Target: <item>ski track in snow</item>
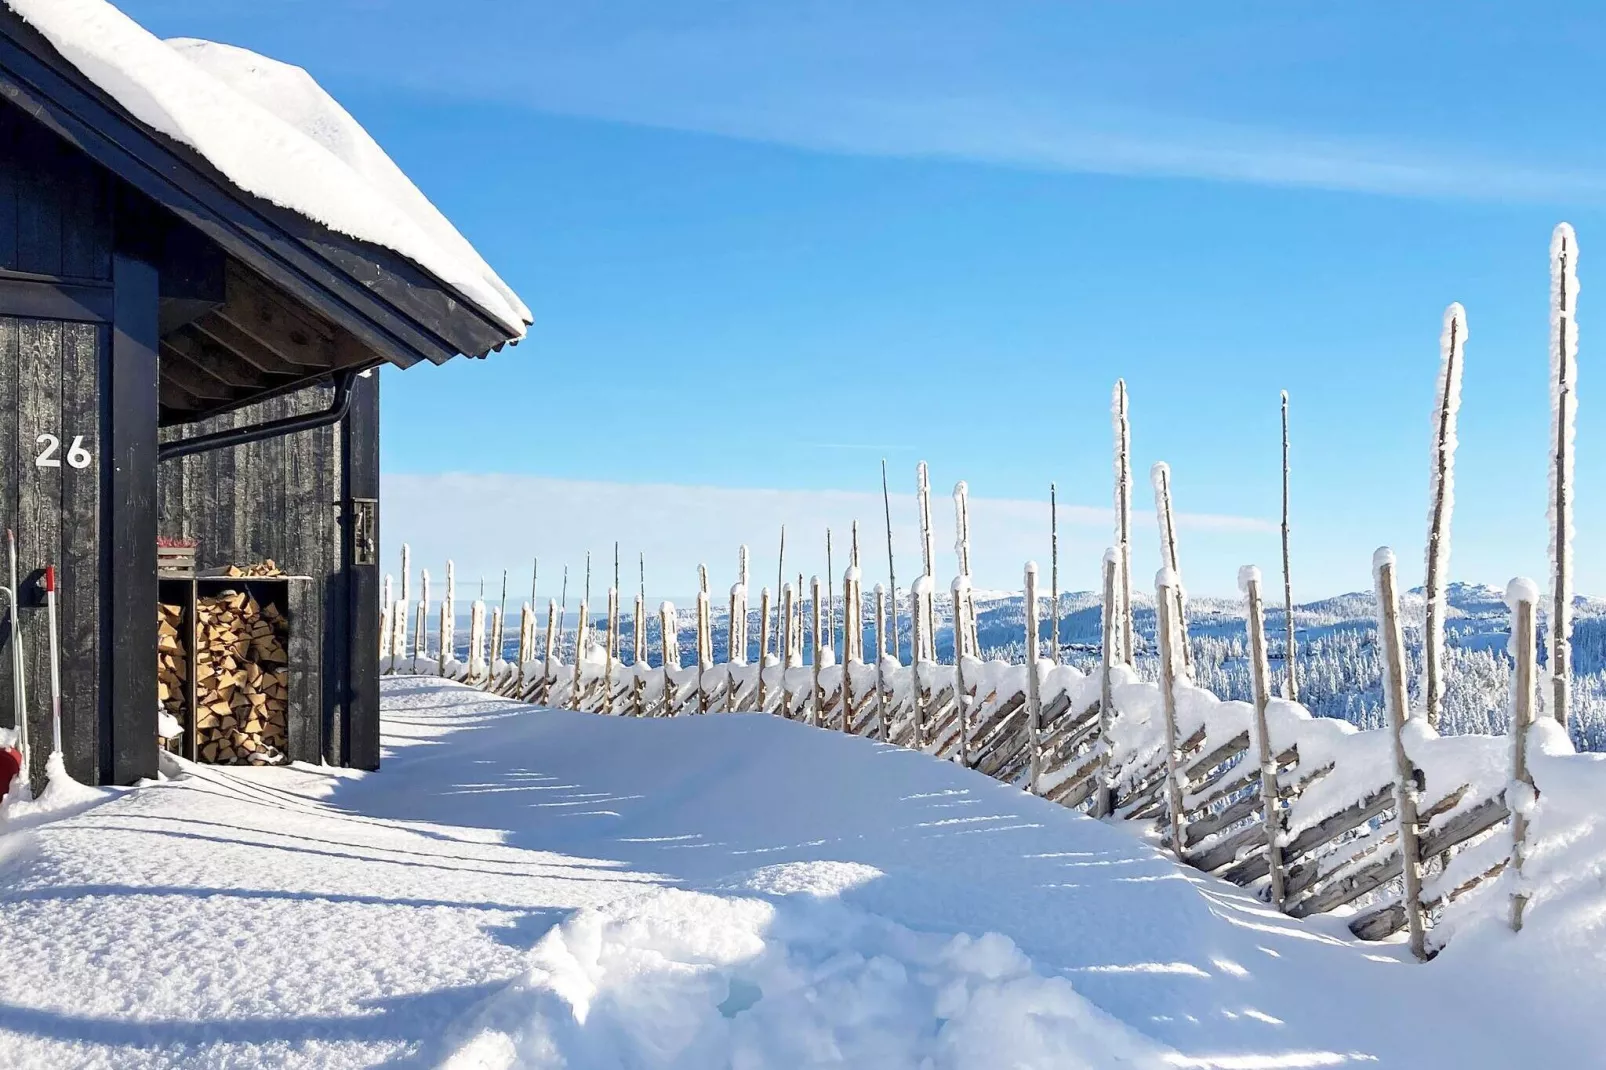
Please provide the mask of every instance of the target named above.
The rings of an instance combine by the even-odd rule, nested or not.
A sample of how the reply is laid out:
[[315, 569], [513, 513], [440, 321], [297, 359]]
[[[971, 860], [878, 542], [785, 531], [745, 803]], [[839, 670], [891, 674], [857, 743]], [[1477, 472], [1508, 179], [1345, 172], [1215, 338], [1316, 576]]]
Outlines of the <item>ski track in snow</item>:
[[1334, 918], [1295, 923], [1224, 882], [1176, 867], [1140, 838], [922, 755], [759, 715], [647, 720], [532, 710], [437, 680], [387, 679], [383, 771], [201, 768], [196, 776], [116, 793], [100, 804], [0, 834], [0, 932], [10, 968], [0, 973], [0, 1066], [21, 1068], [172, 1067], [722, 1068], [1198, 1067], [1225, 1070], [1343, 1066], [1589, 1065], [1606, 1029], [1578, 1011], [1599, 998], [1598, 960], [1570, 973], [1567, 1000], [1533, 981], [1534, 955], [1498, 977], [1491, 966], [1511, 943], [1483, 935], [1425, 967], [1404, 962], [1399, 945], [1357, 945]]

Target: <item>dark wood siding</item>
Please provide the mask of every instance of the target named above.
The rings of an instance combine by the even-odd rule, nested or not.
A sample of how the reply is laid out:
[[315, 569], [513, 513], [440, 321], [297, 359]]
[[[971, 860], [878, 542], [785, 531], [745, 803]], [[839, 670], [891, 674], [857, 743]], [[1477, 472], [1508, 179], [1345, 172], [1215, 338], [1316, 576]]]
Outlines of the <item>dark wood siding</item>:
[[[350, 595], [341, 520], [345, 498], [346, 458], [354, 422], [373, 431], [359, 431], [360, 448], [372, 456], [369, 465], [377, 471], [377, 394], [358, 390], [352, 413], [340, 424], [165, 462], [159, 469], [159, 534], [197, 539], [199, 567], [212, 568], [271, 559], [290, 574], [309, 576], [312, 581], [290, 584], [291, 635], [290, 758], [301, 761], [346, 761], [344, 741], [351, 718], [352, 673]], [[326, 409], [333, 389], [322, 385], [279, 397], [201, 422], [161, 432], [164, 442]], [[369, 722], [377, 755], [377, 703], [358, 717]], [[370, 660], [377, 674], [377, 638]]]
[[[60, 575], [58, 599], [63, 741], [68, 771], [86, 783], [102, 780], [103, 642], [101, 623], [105, 468], [102, 388], [110, 335], [105, 325], [13, 315], [0, 302], [0, 522], [16, 532], [29, 722], [35, 778], [41, 775], [51, 744], [48, 635], [42, 584], [43, 568], [54, 564]], [[108, 177], [69, 147], [7, 107], [0, 107], [0, 272], [105, 287], [111, 282], [112, 224]], [[0, 724], [13, 724], [9, 619], [0, 619]], [[39, 467], [40, 435], [56, 436], [59, 467]], [[83, 469], [68, 465], [68, 451], [78, 437], [92, 459]]]

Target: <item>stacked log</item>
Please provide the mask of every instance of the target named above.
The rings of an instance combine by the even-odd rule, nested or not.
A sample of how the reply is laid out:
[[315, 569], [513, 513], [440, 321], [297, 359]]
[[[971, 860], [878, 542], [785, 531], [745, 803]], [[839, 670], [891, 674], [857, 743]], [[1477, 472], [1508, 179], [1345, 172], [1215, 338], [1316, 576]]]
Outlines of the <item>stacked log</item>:
[[[188, 654], [182, 629], [183, 607], [175, 604], [158, 603], [158, 696], [160, 707], [182, 725], [188, 722], [185, 701], [185, 685], [188, 675]], [[164, 741], [168, 749], [177, 749], [180, 737]]]
[[197, 742], [200, 760], [225, 764], [282, 762], [287, 739], [288, 675], [286, 646], [287, 622], [275, 604], [260, 605], [248, 592], [228, 590], [198, 599], [195, 662]]
[[271, 559], [265, 559], [262, 563], [248, 566], [241, 566], [231, 565], [227, 567], [225, 575], [230, 578], [248, 578], [277, 577], [285, 575], [284, 571]]

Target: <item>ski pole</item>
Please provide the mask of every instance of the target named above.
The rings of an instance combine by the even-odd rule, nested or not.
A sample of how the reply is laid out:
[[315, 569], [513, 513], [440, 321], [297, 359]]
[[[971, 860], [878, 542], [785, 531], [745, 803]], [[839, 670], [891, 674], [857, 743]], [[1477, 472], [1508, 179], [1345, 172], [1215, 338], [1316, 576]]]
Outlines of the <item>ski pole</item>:
[[59, 663], [56, 601], [56, 571], [54, 566], [47, 566], [45, 578], [49, 637], [51, 690], [53, 755], [62, 755]]
[[19, 744], [18, 748], [26, 769], [29, 755], [25, 671], [25, 661], [21, 645], [20, 615], [17, 594], [18, 589], [16, 540], [14, 530], [7, 529], [9, 568], [9, 589], [11, 597], [10, 616], [10, 640], [13, 674], [13, 696], [16, 728]]

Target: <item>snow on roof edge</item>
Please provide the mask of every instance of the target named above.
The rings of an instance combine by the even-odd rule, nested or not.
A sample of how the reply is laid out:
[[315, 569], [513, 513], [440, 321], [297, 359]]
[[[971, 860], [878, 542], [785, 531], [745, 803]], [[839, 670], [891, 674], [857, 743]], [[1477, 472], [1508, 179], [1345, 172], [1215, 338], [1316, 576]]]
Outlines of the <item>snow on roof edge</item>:
[[[0, 0], [3, 4], [43, 35], [76, 69], [148, 127], [194, 149], [238, 188], [350, 237], [384, 247], [412, 261], [475, 306], [515, 341], [524, 338], [531, 312], [452, 225], [405, 176], [354, 119], [302, 70], [231, 46], [212, 45], [209, 56], [197, 41], [162, 42], [106, 0]], [[291, 110], [274, 93], [288, 87], [297, 93]], [[339, 145], [327, 144], [330, 129], [339, 134]]]

